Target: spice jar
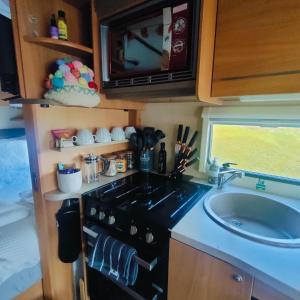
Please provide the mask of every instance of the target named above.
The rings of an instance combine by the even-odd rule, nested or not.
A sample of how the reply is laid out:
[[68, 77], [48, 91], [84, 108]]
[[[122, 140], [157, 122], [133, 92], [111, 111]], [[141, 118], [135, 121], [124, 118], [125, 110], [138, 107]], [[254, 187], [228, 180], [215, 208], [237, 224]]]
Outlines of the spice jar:
[[127, 161], [127, 169], [132, 170], [130, 169], [134, 169], [135, 163], [135, 159], [134, 152], [133, 150], [129, 150], [125, 152], [126, 157]]
[[117, 172], [121, 173], [125, 173], [127, 170], [127, 161], [126, 154], [124, 152], [120, 152], [119, 151], [118, 156], [116, 160]]

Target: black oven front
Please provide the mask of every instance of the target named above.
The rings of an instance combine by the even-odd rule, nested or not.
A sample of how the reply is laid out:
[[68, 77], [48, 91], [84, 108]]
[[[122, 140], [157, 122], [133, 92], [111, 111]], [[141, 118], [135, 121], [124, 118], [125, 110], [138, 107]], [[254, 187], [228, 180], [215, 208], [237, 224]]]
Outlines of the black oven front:
[[158, 244], [151, 247], [145, 244], [139, 239], [132, 238], [119, 228], [107, 226], [90, 217], [85, 217], [85, 224], [83, 228], [85, 235], [84, 244], [85, 242], [86, 256], [87, 258], [93, 249], [97, 236], [97, 229], [105, 230], [114, 238], [119, 240], [135, 248], [138, 254], [135, 258], [139, 266], [137, 281], [133, 286], [125, 286], [114, 280], [106, 277], [98, 271], [89, 267], [87, 262], [88, 291], [91, 300], [117, 300], [136, 299], [143, 300], [167, 299], [168, 258], [168, 251], [169, 237], [165, 236], [161, 236]]

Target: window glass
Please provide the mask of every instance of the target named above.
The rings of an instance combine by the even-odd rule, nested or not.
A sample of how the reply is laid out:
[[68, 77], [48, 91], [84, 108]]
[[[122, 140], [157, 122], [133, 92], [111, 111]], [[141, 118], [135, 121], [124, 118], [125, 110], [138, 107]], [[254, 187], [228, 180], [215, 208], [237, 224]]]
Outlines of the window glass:
[[234, 162], [238, 164], [236, 168], [248, 171], [296, 179], [300, 179], [300, 128], [294, 127], [282, 127], [246, 125], [213, 124], [211, 130], [210, 158], [217, 157], [221, 163], [228, 162]]

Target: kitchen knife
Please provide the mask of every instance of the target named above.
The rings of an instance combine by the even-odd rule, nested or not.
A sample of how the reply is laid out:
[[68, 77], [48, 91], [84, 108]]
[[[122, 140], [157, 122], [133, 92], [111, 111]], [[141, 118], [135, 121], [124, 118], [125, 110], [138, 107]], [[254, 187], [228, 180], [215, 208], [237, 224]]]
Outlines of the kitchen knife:
[[183, 137], [182, 142], [183, 145], [185, 145], [187, 141], [189, 133], [190, 127], [188, 126], [186, 126]]
[[[188, 154], [190, 155], [185, 156], [187, 157], [182, 158], [178, 167], [179, 168], [186, 167], [186, 166], [189, 161], [193, 156], [196, 153], [197, 149], [197, 148], [195, 149]], [[197, 159], [199, 158], [194, 158]]]
[[188, 126], [186, 126], [183, 137], [180, 150], [179, 150], [175, 166], [175, 169], [177, 165], [178, 167], [178, 162], [181, 162], [179, 161], [183, 158], [183, 154], [185, 151], [186, 147], [186, 143], [188, 138], [190, 127]]
[[190, 149], [193, 145], [197, 137], [198, 133], [198, 131], [195, 131], [191, 139], [188, 144], [188, 146]]
[[187, 156], [187, 159], [193, 158], [191, 157], [197, 152], [197, 148], [194, 149], [194, 150], [190, 152]]
[[188, 145], [184, 147], [180, 150], [181, 154], [179, 155], [181, 155], [181, 159], [187, 158], [187, 157], [191, 152], [192, 147], [195, 141], [198, 134], [198, 130], [197, 132], [196, 130], [192, 137]]
[[193, 159], [187, 163], [185, 167], [188, 167], [192, 165], [198, 161], [200, 159], [197, 158], [195, 158]]
[[175, 146], [175, 155], [177, 155], [179, 153], [181, 146], [182, 133], [183, 129], [183, 125], [181, 123], [178, 127], [177, 140]]
[[178, 172], [181, 173], [185, 172], [187, 167], [188, 167], [192, 165], [198, 161], [199, 159], [197, 158], [192, 159], [191, 161], [189, 161], [184, 165], [179, 167]]
[[193, 157], [193, 155], [197, 152], [197, 148], [196, 148], [187, 155], [183, 155], [183, 157], [180, 162], [180, 165], [183, 165], [184, 160], [185, 162]]

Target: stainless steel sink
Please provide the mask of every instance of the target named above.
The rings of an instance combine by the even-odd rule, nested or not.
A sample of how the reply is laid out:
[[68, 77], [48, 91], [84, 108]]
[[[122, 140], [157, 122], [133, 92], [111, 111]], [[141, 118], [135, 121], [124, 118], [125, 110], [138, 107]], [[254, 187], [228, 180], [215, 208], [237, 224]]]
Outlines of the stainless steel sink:
[[300, 212], [293, 208], [269, 198], [260, 196], [254, 194], [238, 193], [219, 193], [204, 200], [204, 208], [207, 214], [217, 223], [227, 229], [246, 238], [262, 243], [283, 247], [300, 247]]

